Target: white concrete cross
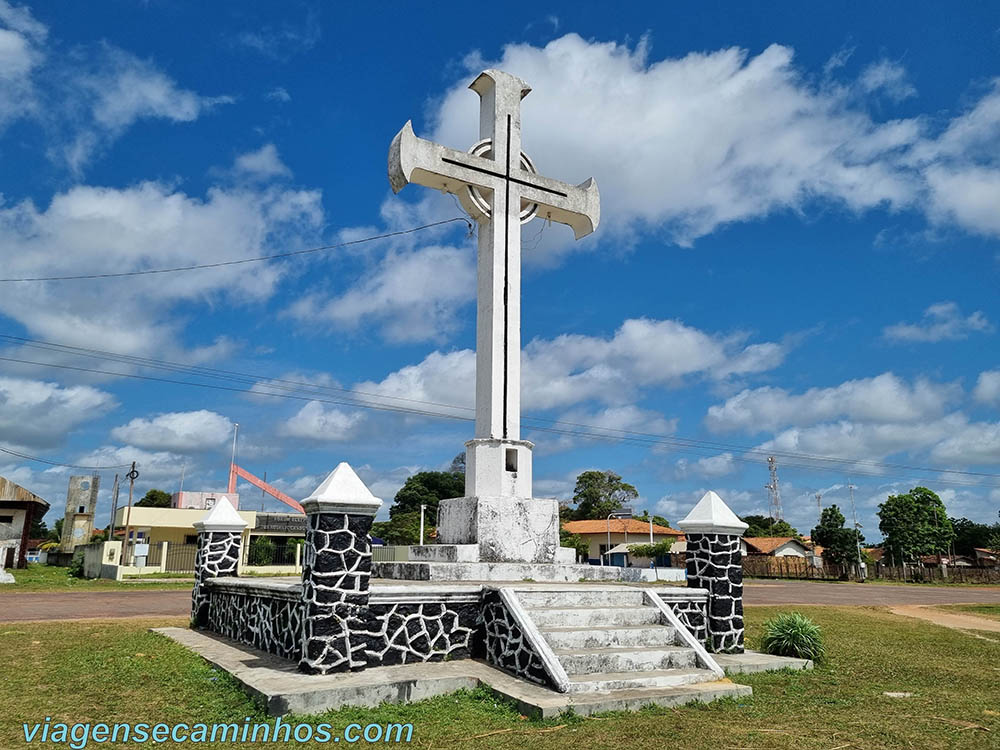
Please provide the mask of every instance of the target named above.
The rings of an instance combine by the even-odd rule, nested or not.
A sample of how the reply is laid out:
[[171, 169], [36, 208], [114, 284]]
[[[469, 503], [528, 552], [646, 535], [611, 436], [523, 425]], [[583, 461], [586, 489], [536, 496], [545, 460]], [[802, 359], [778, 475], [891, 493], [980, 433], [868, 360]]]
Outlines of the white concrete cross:
[[[389, 180], [395, 193], [411, 182], [455, 194], [469, 213], [479, 222], [476, 408], [475, 439], [520, 444], [520, 282], [521, 224], [536, 217], [570, 225], [578, 239], [596, 230], [599, 222], [599, 191], [593, 178], [576, 187], [538, 174], [530, 158], [521, 151], [520, 101], [531, 89], [519, 78], [498, 70], [486, 70], [469, 87], [480, 96], [480, 140], [465, 153], [416, 137], [409, 120], [395, 137], [389, 151]], [[504, 494], [502, 476], [497, 487], [468, 487], [467, 494]], [[530, 464], [520, 470], [530, 479]], [[466, 463], [473, 464], [476, 457], [468, 455]], [[503, 462], [504, 450], [494, 451]]]

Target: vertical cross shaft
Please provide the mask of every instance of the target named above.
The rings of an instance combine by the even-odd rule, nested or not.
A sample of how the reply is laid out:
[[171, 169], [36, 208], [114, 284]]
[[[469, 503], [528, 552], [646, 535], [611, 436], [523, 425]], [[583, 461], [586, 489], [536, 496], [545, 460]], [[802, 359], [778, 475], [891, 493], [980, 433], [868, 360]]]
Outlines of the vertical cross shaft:
[[511, 180], [512, 173], [519, 168], [521, 149], [520, 122], [520, 100], [530, 90], [516, 77], [495, 71], [490, 75], [481, 75], [470, 87], [481, 96], [480, 121], [480, 138], [491, 140], [491, 155], [497, 172], [503, 175], [502, 187], [492, 190], [489, 219], [480, 225], [478, 249], [477, 368], [475, 437], [520, 440], [520, 225], [521, 187]]

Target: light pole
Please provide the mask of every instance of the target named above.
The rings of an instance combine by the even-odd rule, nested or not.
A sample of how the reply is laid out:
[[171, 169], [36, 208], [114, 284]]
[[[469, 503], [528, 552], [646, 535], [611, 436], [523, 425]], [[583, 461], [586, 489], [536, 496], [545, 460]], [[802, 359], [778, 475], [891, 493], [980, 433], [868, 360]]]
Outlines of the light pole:
[[865, 577], [863, 574], [862, 559], [859, 534], [858, 533], [859, 525], [857, 521], [854, 493], [855, 486], [849, 481], [848, 487], [850, 492], [850, 496], [852, 507], [852, 513], [855, 533], [855, 537], [857, 552], [857, 561], [859, 576], [863, 581]]
[[[626, 508], [610, 512], [607, 517], [607, 547], [605, 555], [609, 554], [611, 549], [610, 528], [610, 522], [611, 518], [622, 519], [631, 519], [633, 515], [631, 508]], [[627, 526], [623, 523], [626, 545], [627, 543]], [[604, 564], [604, 555], [602, 555], [602, 567]]]
[[420, 519], [419, 542], [422, 547], [424, 544], [424, 517], [426, 506], [425, 504], [420, 504]]

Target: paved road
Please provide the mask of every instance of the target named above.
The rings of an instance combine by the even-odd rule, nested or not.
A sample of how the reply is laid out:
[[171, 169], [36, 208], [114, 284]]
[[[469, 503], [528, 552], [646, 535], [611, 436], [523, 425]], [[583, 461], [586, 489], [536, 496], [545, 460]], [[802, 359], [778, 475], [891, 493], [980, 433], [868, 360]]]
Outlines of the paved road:
[[901, 585], [865, 584], [782, 580], [778, 581], [751, 581], [745, 584], [745, 605], [817, 604], [840, 605], [885, 606], [910, 604], [995, 603], [1000, 604], [1000, 587], [937, 587], [918, 584]]
[[[918, 585], [898, 586], [800, 581], [754, 581], [747, 584], [745, 590], [745, 604], [750, 605], [810, 604], [884, 606], [914, 604], [981, 603], [1000, 603], [1000, 587], [934, 587]], [[5, 593], [0, 596], [0, 622], [162, 616], [187, 616], [190, 611], [190, 592], [183, 590], [38, 593]]]
[[186, 590], [145, 590], [147, 591], [7, 593], [0, 595], [0, 622], [134, 617], [185, 616], [190, 614], [191, 592]]

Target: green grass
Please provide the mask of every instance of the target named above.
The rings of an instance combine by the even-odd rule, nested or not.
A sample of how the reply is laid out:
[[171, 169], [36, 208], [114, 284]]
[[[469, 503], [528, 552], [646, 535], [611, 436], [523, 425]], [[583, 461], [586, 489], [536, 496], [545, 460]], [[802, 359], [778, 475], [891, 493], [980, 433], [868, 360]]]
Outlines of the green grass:
[[955, 605], [938, 605], [940, 610], [966, 612], [995, 620], [1000, 620], [1000, 604], [959, 604]]
[[[593, 718], [566, 717], [553, 721], [530, 721], [484, 691], [446, 696], [407, 706], [386, 705], [374, 710], [347, 709], [308, 719], [316, 724], [324, 720], [340, 728], [351, 722], [413, 722], [413, 744], [419, 748], [629, 748], [830, 750], [834, 748], [914, 748], [918, 750], [970, 750], [997, 746], [1000, 713], [1000, 644], [872, 608], [797, 607], [823, 628], [828, 660], [811, 672], [772, 673], [739, 677], [754, 688], [754, 697], [671, 709], [649, 708], [634, 714], [616, 714]], [[120, 621], [0, 625], [0, 650], [5, 656], [4, 680], [0, 682], [0, 748], [24, 747], [20, 724], [52, 716], [54, 721], [242, 722], [245, 717], [264, 721], [264, 716], [231, 679], [178, 645], [145, 629], [151, 625], [184, 625], [184, 620]], [[754, 607], [749, 611], [749, 646], [758, 646], [762, 622], [788, 608]], [[894, 699], [883, 696], [883, 691], [912, 692], [912, 698]], [[948, 722], [970, 722], [993, 730], [966, 729]]]
[[136, 583], [120, 582], [103, 579], [85, 579], [72, 577], [68, 573], [68, 568], [34, 564], [29, 564], [27, 568], [11, 570], [17, 582], [13, 585], [0, 586], [0, 597], [10, 593], [33, 592], [85, 591], [96, 590], [179, 589], [190, 588], [192, 584], [184, 581], [160, 583], [154, 582], [140, 582]]

